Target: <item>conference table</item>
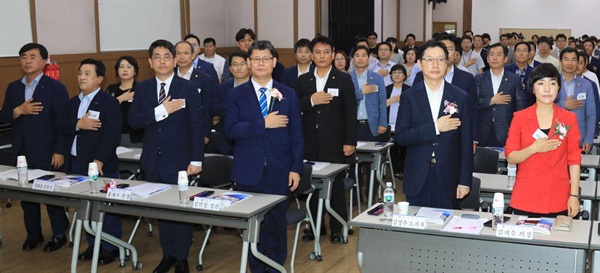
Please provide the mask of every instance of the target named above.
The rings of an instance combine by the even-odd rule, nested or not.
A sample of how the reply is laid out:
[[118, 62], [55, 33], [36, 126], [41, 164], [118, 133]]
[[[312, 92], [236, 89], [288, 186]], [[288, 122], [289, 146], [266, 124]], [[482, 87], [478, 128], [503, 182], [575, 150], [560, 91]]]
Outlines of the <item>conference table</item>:
[[591, 258], [590, 266], [591, 272], [595, 273], [599, 273], [600, 271], [600, 233], [599, 226], [600, 222], [596, 221], [593, 221], [592, 225], [592, 229], [590, 239], [590, 250], [592, 251]]
[[[470, 234], [442, 231], [443, 225], [427, 224], [427, 229], [418, 229], [392, 226], [390, 221], [382, 220], [384, 215], [372, 216], [364, 212], [349, 222], [354, 226], [360, 227], [358, 242], [357, 259], [362, 272], [430, 272], [487, 272], [491, 271], [504, 272], [586, 272], [586, 253], [589, 248], [591, 225], [591, 221], [573, 220], [573, 230], [568, 232], [552, 230], [550, 235], [534, 234], [532, 240], [498, 237], [491, 228], [484, 227], [480, 234]], [[468, 214], [491, 219], [491, 213], [465, 211], [452, 211], [452, 215], [446, 220], [447, 224], [452, 217]], [[410, 206], [408, 215], [414, 215], [420, 208]], [[515, 224], [518, 217], [512, 214], [508, 224]], [[399, 209], [395, 205], [395, 213]]]
[[378, 181], [381, 187], [385, 188], [385, 184], [383, 181], [383, 177], [382, 170], [381, 166], [384, 161], [384, 155], [388, 152], [389, 148], [395, 145], [393, 142], [385, 142], [382, 146], [380, 142], [365, 141], [358, 141], [356, 148], [356, 157], [359, 162], [364, 163], [370, 163], [370, 174], [369, 178], [368, 199], [368, 206], [371, 206], [373, 203], [373, 191], [375, 179]]
[[[89, 183], [85, 182], [80, 183], [67, 187], [61, 187], [55, 186], [55, 190], [51, 192], [43, 190], [34, 189], [30, 183], [24, 187], [19, 186], [17, 181], [4, 177], [0, 177], [0, 197], [32, 202], [52, 205], [64, 207], [74, 208], [76, 212], [75, 227], [75, 235], [73, 238], [73, 245], [71, 257], [71, 272], [77, 272], [77, 258], [80, 245], [81, 234], [82, 228], [82, 224], [89, 215], [91, 207], [91, 202], [80, 194], [89, 190]], [[15, 167], [11, 166], [0, 165], [0, 172], [15, 169]], [[66, 175], [63, 173], [53, 172], [56, 177], [61, 177]]]

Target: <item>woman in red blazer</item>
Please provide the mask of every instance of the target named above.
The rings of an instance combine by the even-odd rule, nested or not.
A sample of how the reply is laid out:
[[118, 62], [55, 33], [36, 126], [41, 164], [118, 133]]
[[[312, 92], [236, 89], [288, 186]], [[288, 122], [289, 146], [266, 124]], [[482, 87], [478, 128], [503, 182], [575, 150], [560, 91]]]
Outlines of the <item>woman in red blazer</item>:
[[576, 216], [579, 211], [579, 191], [581, 150], [579, 146], [580, 134], [575, 114], [555, 105], [554, 101], [557, 97], [561, 82], [560, 75], [556, 68], [550, 64], [541, 64], [533, 70], [528, 80], [528, 90], [534, 93], [536, 100], [535, 104], [521, 111], [515, 113], [510, 127], [505, 149], [508, 163], [518, 164], [518, 170], [515, 184], [510, 204], [516, 214], [551, 217], [562, 215]]

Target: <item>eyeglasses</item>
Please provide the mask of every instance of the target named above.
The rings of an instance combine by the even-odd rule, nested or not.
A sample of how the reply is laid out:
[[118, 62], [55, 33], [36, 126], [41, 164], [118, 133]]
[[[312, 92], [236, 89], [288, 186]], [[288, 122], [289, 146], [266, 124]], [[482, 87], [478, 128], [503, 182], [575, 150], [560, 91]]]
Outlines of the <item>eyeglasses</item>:
[[239, 67], [244, 68], [248, 65], [247, 64], [246, 62], [242, 62], [240, 63], [233, 63], [232, 66], [237, 68]]
[[170, 54], [166, 54], [162, 56], [160, 55], [155, 55], [152, 57], [153, 61], [160, 61], [161, 59], [167, 61], [169, 61], [174, 57]]
[[444, 57], [436, 57], [438, 58], [430, 57], [427, 57], [420, 59], [429, 65], [431, 65], [435, 62], [439, 63], [437, 64], [446, 63], [447, 59]]
[[251, 61], [255, 63], [260, 63], [262, 61], [264, 63], [265, 63], [272, 60], [274, 58], [272, 57], [265, 57], [261, 58], [257, 57], [253, 57], [255, 58], [250, 58]]

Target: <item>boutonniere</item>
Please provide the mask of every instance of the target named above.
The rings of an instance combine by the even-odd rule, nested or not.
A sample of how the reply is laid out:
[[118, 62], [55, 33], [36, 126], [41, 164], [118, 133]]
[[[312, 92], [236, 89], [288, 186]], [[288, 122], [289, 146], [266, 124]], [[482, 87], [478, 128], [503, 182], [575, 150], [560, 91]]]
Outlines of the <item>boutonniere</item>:
[[556, 118], [556, 122], [553, 127], [554, 127], [554, 132], [547, 138], [551, 138], [554, 135], [558, 135], [561, 140], [562, 140], [566, 137], [569, 130], [570, 130], [571, 126], [567, 126], [563, 123], [562, 123], [557, 119]]
[[451, 115], [455, 113], [458, 113], [458, 107], [456, 103], [457, 102], [450, 102], [446, 100], [444, 102], [444, 106], [445, 108], [443, 112], [445, 113], [443, 114], [449, 114]]
[[271, 112], [273, 108], [275, 99], [276, 99], [279, 101], [280, 101], [285, 99], [279, 90], [275, 88], [271, 88], [270, 94], [271, 98], [271, 102], [269, 112]]

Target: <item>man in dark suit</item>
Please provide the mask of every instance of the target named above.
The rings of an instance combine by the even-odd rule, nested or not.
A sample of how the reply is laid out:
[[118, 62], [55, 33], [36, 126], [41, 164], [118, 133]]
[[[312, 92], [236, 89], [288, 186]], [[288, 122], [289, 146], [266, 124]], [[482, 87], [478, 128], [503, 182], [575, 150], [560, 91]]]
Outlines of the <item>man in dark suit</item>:
[[[248, 49], [255, 39], [256, 41], [256, 35], [252, 29], [241, 28], [236, 34], [235, 37], [236, 45], [240, 51], [248, 53]], [[224, 66], [223, 74], [220, 81], [224, 82], [232, 77], [230, 70], [228, 68], [230, 64], [227, 59]]]
[[595, 49], [595, 42], [589, 39], [583, 42], [583, 45], [588, 58], [588, 70], [592, 72], [597, 75], [597, 76], [600, 80], [600, 59], [594, 57]]
[[504, 147], [508, 133], [508, 129], [512, 120], [513, 113], [526, 108], [526, 99], [519, 76], [504, 70], [504, 65], [506, 62], [508, 49], [499, 43], [490, 46], [488, 58], [488, 62], [491, 69], [474, 77], [479, 95], [479, 111], [480, 119], [478, 124], [480, 140], [479, 146]]
[[[273, 80], [271, 76], [277, 61], [273, 56], [275, 50], [269, 41], [258, 40], [249, 48], [250, 56], [248, 60], [253, 75], [251, 80], [235, 88], [228, 94], [225, 118], [225, 127], [228, 136], [236, 142], [231, 177], [236, 184], [236, 190], [289, 196], [290, 192], [295, 190], [298, 185], [303, 167], [303, 151], [304, 147], [300, 117], [300, 106], [293, 90]], [[274, 261], [283, 266], [287, 255], [286, 211], [289, 204], [285, 201], [276, 205], [266, 214], [260, 228], [261, 232], [258, 250]], [[249, 253], [249, 264], [252, 272], [276, 272], [272, 267], [268, 269], [266, 264]]]
[[[188, 175], [196, 175], [202, 171], [202, 162], [204, 155], [204, 146], [203, 109], [202, 100], [196, 85], [191, 82], [176, 76], [173, 69], [175, 65], [175, 47], [170, 42], [163, 40], [157, 40], [150, 45], [149, 52], [149, 62], [157, 77], [138, 83], [130, 111], [129, 122], [132, 128], [145, 128], [141, 166], [146, 175], [146, 181], [176, 184], [178, 171], [187, 170]], [[187, 258], [192, 240], [193, 224], [159, 220], [160, 241], [163, 252], [162, 260], [154, 272], [168, 272], [172, 266], [176, 265], [176, 272], [189, 272]]]
[[[91, 161], [97, 163], [100, 176], [112, 178], [118, 178], [118, 159], [116, 153], [116, 148], [120, 142], [122, 122], [119, 103], [117, 99], [107, 93], [102, 91], [100, 87], [105, 75], [106, 69], [102, 61], [91, 59], [86, 59], [81, 62], [79, 69], [78, 80], [81, 93], [68, 101], [57, 122], [57, 130], [66, 136], [71, 155], [68, 159], [69, 173], [81, 175], [88, 175], [88, 165]], [[113, 214], [106, 214], [103, 231], [119, 239], [122, 234], [121, 217]], [[103, 242], [101, 246], [102, 252], [99, 260], [99, 264], [108, 264], [113, 262], [118, 253], [118, 249], [113, 245]], [[94, 237], [88, 234], [86, 238], [89, 245], [86, 251], [78, 257], [82, 260], [92, 260]]]
[[[332, 67], [332, 63], [334, 56], [334, 44], [331, 38], [323, 36], [318, 36], [311, 41], [311, 49], [316, 67], [314, 72], [305, 74], [298, 79], [295, 90], [298, 96], [303, 114], [302, 124], [305, 143], [305, 149], [304, 153], [307, 160], [349, 164], [353, 165], [355, 161], [354, 155], [357, 138], [357, 102], [351, 76]], [[340, 173], [332, 184], [331, 206], [343, 219], [347, 220], [347, 210], [343, 178], [346, 174]], [[332, 242], [342, 242], [341, 225], [334, 217], [330, 217], [331, 238]], [[312, 198], [310, 203], [312, 215], [316, 216], [317, 198]], [[309, 233], [303, 239], [314, 239], [314, 235]], [[324, 226], [319, 234], [326, 234]]]
[[193, 34], [189, 34], [185, 36], [184, 41], [188, 42], [192, 45], [193, 49], [193, 58], [192, 56], [193, 63], [193, 67], [205, 73], [211, 77], [217, 85], [219, 82], [219, 78], [213, 64], [209, 62], [203, 60], [198, 57], [201, 51], [200, 44], [200, 38]]
[[416, 36], [412, 33], [408, 33], [410, 34], [407, 34], [404, 40], [404, 45], [401, 49], [404, 53], [405, 56], [408, 50], [409, 49], [416, 49], [418, 52], [418, 48], [415, 44]]
[[312, 64], [312, 58], [310, 48], [310, 40], [304, 38], [299, 40], [294, 44], [295, 57], [297, 64], [296, 66], [286, 68], [283, 72], [281, 83], [291, 88], [295, 88], [296, 82], [299, 76], [305, 73], [310, 73], [314, 71], [314, 64]]
[[[583, 78], [587, 80], [591, 85], [593, 90], [592, 93], [594, 96], [594, 102], [596, 110], [596, 125], [600, 120], [600, 96], [596, 82], [595, 82], [587, 76], [591, 74], [592, 78], [595, 74], [587, 70], [588, 60], [587, 55], [583, 52], [578, 52], [578, 63], [576, 73], [577, 78]], [[594, 138], [598, 137], [600, 126], [595, 126]]]
[[530, 74], [533, 69], [532, 67], [528, 65], [528, 58], [530, 47], [529, 43], [525, 42], [518, 42], [515, 46], [515, 54], [514, 52], [515, 64], [505, 65], [505, 71], [507, 71], [516, 74], [520, 79], [522, 84], [522, 88], [521, 92], [525, 95], [526, 100], [525, 105], [527, 107], [532, 105], [535, 103], [536, 99], [534, 95], [526, 89], [526, 85]]
[[[23, 46], [19, 51], [20, 65], [26, 76], [9, 84], [6, 90], [0, 118], [3, 124], [13, 124], [13, 134], [11, 139], [13, 154], [12, 160], [15, 164], [18, 155], [25, 155], [30, 169], [41, 169], [49, 171], [58, 170], [63, 166], [66, 152], [64, 137], [56, 132], [55, 123], [57, 118], [68, 98], [68, 94], [64, 85], [57, 81], [44, 75], [43, 71], [48, 57], [48, 51], [42, 44], [30, 43]], [[31, 202], [21, 201], [27, 238], [22, 246], [23, 250], [30, 250], [36, 247], [37, 243], [45, 241], [42, 234], [40, 204]], [[53, 251], [59, 249], [66, 241], [64, 234], [68, 227], [69, 223], [63, 207], [48, 205], [46, 207], [52, 228], [53, 236], [49, 243], [44, 247], [44, 251]]]
[[417, 63], [423, 72], [424, 82], [416, 84], [410, 89], [402, 93], [396, 126], [395, 139], [398, 144], [407, 146], [407, 159], [405, 165], [403, 190], [406, 195], [406, 199], [411, 205], [444, 208], [457, 208], [458, 200], [466, 196], [469, 192], [472, 179], [473, 160], [470, 107], [467, 94], [458, 88], [444, 81], [444, 73], [447, 65], [448, 51], [442, 42], [428, 41], [421, 49], [421, 58]]

